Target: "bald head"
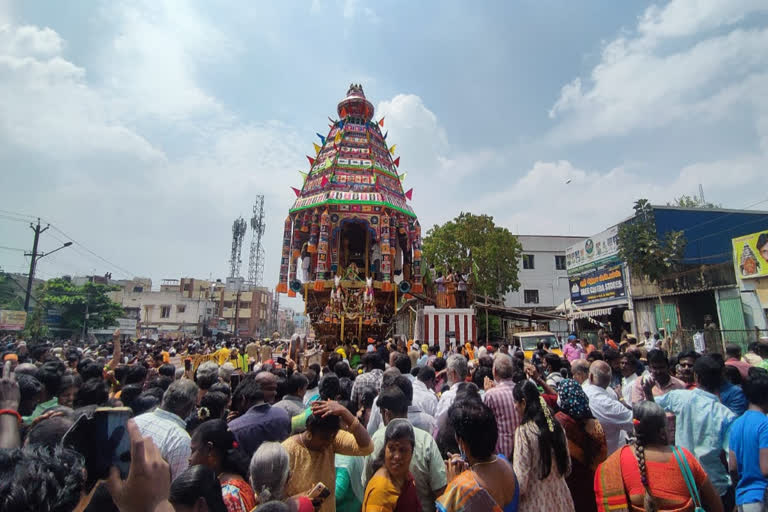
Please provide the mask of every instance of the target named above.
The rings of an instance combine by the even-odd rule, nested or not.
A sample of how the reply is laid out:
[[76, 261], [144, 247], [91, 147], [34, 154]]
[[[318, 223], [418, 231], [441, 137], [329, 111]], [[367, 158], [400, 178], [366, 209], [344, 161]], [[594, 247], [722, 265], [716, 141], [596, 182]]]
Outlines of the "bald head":
[[612, 372], [609, 364], [604, 361], [596, 360], [589, 367], [590, 383], [603, 388], [607, 388], [610, 383], [612, 375]]
[[577, 359], [571, 362], [571, 370], [574, 379], [580, 384], [584, 383], [589, 377], [590, 364], [587, 360], [583, 359]]
[[275, 402], [277, 387], [277, 377], [270, 372], [263, 371], [256, 374], [255, 379], [259, 384], [264, 395], [264, 399], [267, 403], [272, 404]]
[[504, 380], [512, 378], [514, 371], [514, 366], [512, 358], [509, 355], [498, 352], [494, 358], [493, 367], [493, 372], [494, 380]]

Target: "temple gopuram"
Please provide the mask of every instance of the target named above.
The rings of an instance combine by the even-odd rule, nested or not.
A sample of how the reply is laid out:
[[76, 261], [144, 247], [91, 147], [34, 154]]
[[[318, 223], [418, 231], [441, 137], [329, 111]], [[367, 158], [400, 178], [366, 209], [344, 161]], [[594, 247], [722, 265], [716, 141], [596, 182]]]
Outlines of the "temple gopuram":
[[297, 197], [285, 220], [279, 281], [276, 290], [289, 296], [302, 295], [316, 336], [332, 336], [342, 339], [384, 335], [389, 328], [399, 295], [422, 292], [421, 255], [421, 227], [409, 203], [411, 191], [404, 192], [402, 184], [403, 175], [399, 173], [399, 157], [394, 158], [395, 146], [388, 146], [387, 133], [382, 133], [384, 119], [374, 122], [374, 106], [366, 99], [362, 86], [353, 83], [337, 106], [338, 120], [331, 120], [326, 136], [318, 133], [320, 144], [314, 144], [316, 157], [308, 157], [310, 170], [302, 175], [304, 181], [301, 189], [294, 188]]

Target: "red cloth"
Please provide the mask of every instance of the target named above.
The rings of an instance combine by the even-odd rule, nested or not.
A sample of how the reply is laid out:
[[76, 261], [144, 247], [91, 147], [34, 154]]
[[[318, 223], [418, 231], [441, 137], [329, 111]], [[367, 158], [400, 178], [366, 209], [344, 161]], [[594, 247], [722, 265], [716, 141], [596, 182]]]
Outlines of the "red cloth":
[[421, 512], [422, 510], [421, 506], [413, 479], [413, 477], [409, 474], [407, 479], [401, 490], [400, 496], [395, 507], [394, 512]]
[[736, 367], [741, 375], [743, 379], [747, 380], [749, 370], [751, 367], [750, 363], [733, 358], [726, 360], [725, 364], [731, 366]]

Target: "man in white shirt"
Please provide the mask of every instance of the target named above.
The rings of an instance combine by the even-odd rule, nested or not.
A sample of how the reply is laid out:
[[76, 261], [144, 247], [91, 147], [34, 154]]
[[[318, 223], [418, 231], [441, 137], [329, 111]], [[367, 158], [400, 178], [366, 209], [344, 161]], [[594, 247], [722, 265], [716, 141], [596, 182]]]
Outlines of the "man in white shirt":
[[591, 363], [589, 374], [589, 385], [585, 386], [584, 390], [588, 397], [590, 408], [594, 416], [600, 423], [605, 433], [608, 456], [626, 442], [627, 434], [633, 431], [633, 417], [631, 409], [615, 398], [615, 393], [609, 393], [607, 389], [611, 381], [612, 372], [610, 366], [602, 360]]
[[435, 418], [439, 418], [442, 414], [448, 410], [455, 400], [458, 386], [461, 382], [464, 382], [468, 374], [468, 364], [466, 358], [459, 354], [454, 354], [447, 358], [446, 378], [450, 388], [442, 394], [438, 403]]
[[197, 385], [190, 379], [182, 379], [172, 383], [165, 392], [160, 406], [153, 411], [142, 414], [134, 418], [142, 436], [150, 437], [158, 448], [163, 458], [170, 466], [172, 481], [188, 467], [191, 453], [191, 439], [186, 430], [185, 418], [193, 411], [197, 401], [198, 389]]

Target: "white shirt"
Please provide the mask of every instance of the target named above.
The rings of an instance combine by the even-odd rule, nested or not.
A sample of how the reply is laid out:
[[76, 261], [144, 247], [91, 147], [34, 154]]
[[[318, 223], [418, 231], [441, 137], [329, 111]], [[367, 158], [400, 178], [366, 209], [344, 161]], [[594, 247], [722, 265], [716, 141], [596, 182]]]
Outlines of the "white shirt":
[[175, 414], [158, 408], [153, 411], [142, 414], [134, 418], [137, 425], [143, 437], [150, 437], [158, 448], [163, 459], [169, 464], [171, 472], [171, 482], [188, 467], [188, 460], [191, 454], [191, 439], [185, 428], [185, 422]]
[[589, 405], [592, 412], [596, 419], [600, 422], [605, 434], [608, 455], [610, 455], [626, 442], [627, 433], [633, 431], [632, 415], [632, 411], [623, 405], [609, 394], [607, 390], [591, 384], [583, 388], [589, 399]]
[[413, 398], [412, 405], [417, 406], [423, 412], [435, 418], [438, 405], [438, 400], [434, 392], [428, 389], [425, 384], [413, 376], [409, 376], [413, 387]]
[[693, 341], [695, 350], [700, 354], [705, 354], [705, 340], [704, 335], [700, 332], [696, 332], [693, 337]]
[[634, 373], [627, 377], [622, 378], [622, 382], [621, 389], [624, 400], [628, 405], [633, 405], [631, 397], [632, 393], [632, 388], [634, 384], [636, 379], [639, 377]]
[[461, 383], [455, 383], [450, 386], [449, 390], [445, 391], [441, 396], [438, 403], [436, 412], [434, 416], [436, 418], [440, 416], [449, 409], [455, 400], [458, 386]]

